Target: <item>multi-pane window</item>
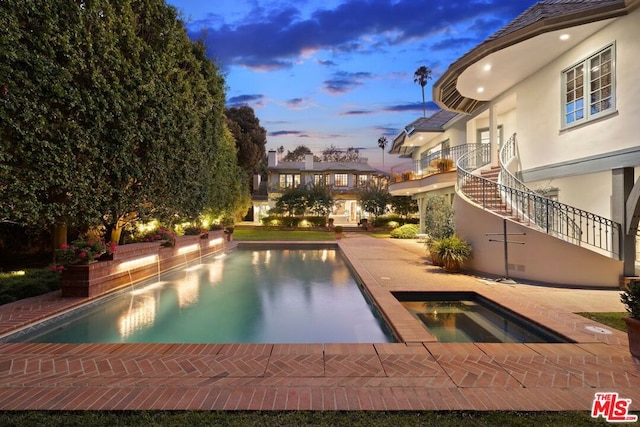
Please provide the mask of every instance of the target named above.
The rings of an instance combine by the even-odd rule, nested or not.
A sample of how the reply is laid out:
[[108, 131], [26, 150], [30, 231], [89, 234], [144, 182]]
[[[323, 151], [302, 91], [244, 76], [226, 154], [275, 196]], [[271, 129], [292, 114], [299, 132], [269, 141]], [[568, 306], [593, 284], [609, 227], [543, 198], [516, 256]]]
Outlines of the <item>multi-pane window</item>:
[[347, 187], [348, 185], [348, 174], [341, 173], [339, 174], [335, 174], [334, 181], [334, 185], [337, 187]]
[[317, 185], [328, 186], [330, 183], [330, 177], [329, 175], [321, 174], [315, 174], [314, 177], [314, 184]]
[[281, 188], [289, 188], [296, 187], [300, 185], [300, 174], [280, 174], [279, 177], [279, 184]]
[[357, 183], [358, 187], [366, 187], [369, 180], [369, 176], [367, 175], [358, 175], [357, 179]]
[[563, 126], [569, 126], [593, 119], [604, 113], [608, 113], [614, 109], [615, 95], [614, 79], [615, 75], [614, 56], [615, 52], [613, 44], [582, 62], [571, 67], [563, 72]]
[[[477, 134], [477, 142], [481, 144], [490, 144], [490, 128], [481, 128], [483, 129], [478, 129]], [[503, 137], [503, 126], [499, 124], [498, 129], [498, 143], [500, 147], [502, 145]]]

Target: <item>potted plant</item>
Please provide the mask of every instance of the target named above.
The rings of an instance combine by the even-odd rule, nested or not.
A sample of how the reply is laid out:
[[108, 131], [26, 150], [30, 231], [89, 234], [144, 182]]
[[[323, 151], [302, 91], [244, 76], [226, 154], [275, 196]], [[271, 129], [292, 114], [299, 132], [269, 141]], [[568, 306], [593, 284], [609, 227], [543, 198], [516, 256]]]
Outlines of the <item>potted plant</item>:
[[335, 238], [337, 239], [341, 239], [342, 237], [343, 230], [343, 226], [338, 225], [334, 227]]
[[433, 265], [441, 267], [443, 266], [443, 262], [439, 255], [439, 250], [440, 240], [432, 238], [429, 238], [426, 243], [426, 247], [429, 252], [431, 259]]
[[431, 161], [430, 166], [437, 169], [439, 173], [443, 173], [448, 171], [452, 169], [454, 164], [452, 159], [448, 158], [438, 158]]
[[464, 262], [468, 260], [471, 256], [471, 247], [467, 242], [455, 235], [447, 237], [440, 240], [436, 250], [437, 255], [440, 259], [445, 269], [452, 272], [459, 271]]
[[629, 316], [622, 319], [626, 322], [630, 353], [635, 357], [640, 358], [640, 280], [631, 280], [625, 287], [621, 294], [621, 301], [625, 306]]

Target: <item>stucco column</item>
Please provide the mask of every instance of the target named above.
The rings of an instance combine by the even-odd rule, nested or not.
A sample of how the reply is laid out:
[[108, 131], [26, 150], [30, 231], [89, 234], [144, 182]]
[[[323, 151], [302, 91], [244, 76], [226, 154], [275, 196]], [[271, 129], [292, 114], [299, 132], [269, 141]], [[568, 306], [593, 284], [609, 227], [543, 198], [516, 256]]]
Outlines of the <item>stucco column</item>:
[[497, 105], [491, 105], [489, 112], [489, 130], [491, 149], [491, 166], [496, 167], [499, 165], [498, 158], [499, 147], [498, 134]]
[[417, 198], [418, 205], [419, 223], [419, 227], [420, 233], [424, 233], [426, 232], [425, 227], [424, 217], [425, 213], [425, 202], [426, 198], [423, 196], [421, 196]]
[[635, 232], [626, 232], [626, 225], [630, 218], [627, 218], [627, 213], [626, 205], [634, 184], [634, 168], [630, 167], [612, 169], [612, 197], [611, 199], [612, 219], [622, 225], [620, 240], [621, 260], [624, 262], [623, 271], [624, 276], [635, 276], [635, 268], [636, 236]]

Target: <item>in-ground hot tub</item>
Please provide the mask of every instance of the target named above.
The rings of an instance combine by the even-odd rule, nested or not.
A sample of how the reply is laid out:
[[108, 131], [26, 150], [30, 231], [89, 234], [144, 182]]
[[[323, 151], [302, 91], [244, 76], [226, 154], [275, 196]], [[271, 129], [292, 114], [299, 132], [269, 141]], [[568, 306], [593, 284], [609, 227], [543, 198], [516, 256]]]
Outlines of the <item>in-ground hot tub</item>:
[[393, 294], [412, 315], [421, 322], [429, 332], [437, 338], [439, 342], [475, 342], [498, 343], [559, 343], [574, 342], [555, 332], [517, 314], [473, 292], [393, 292]]

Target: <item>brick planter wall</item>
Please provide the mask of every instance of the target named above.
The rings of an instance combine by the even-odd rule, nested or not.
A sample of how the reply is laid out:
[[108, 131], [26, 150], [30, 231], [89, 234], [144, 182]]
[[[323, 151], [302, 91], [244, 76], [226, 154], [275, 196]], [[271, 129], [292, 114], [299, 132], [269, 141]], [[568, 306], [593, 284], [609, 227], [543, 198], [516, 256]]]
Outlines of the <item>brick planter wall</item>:
[[[148, 243], [138, 243], [118, 246], [112, 260], [101, 261], [86, 265], [75, 265], [67, 267], [63, 272], [61, 280], [62, 297], [97, 297], [126, 286], [131, 285], [158, 275], [168, 270], [179, 267], [191, 262], [199, 261], [200, 257], [215, 253], [224, 251], [224, 236], [222, 231], [210, 232], [205, 239], [198, 236], [186, 236], [178, 237], [174, 248], [161, 247], [158, 242]], [[136, 260], [147, 257], [157, 257], [152, 261], [144, 265], [130, 264]], [[197, 249], [186, 252], [182, 248], [198, 245]]]

